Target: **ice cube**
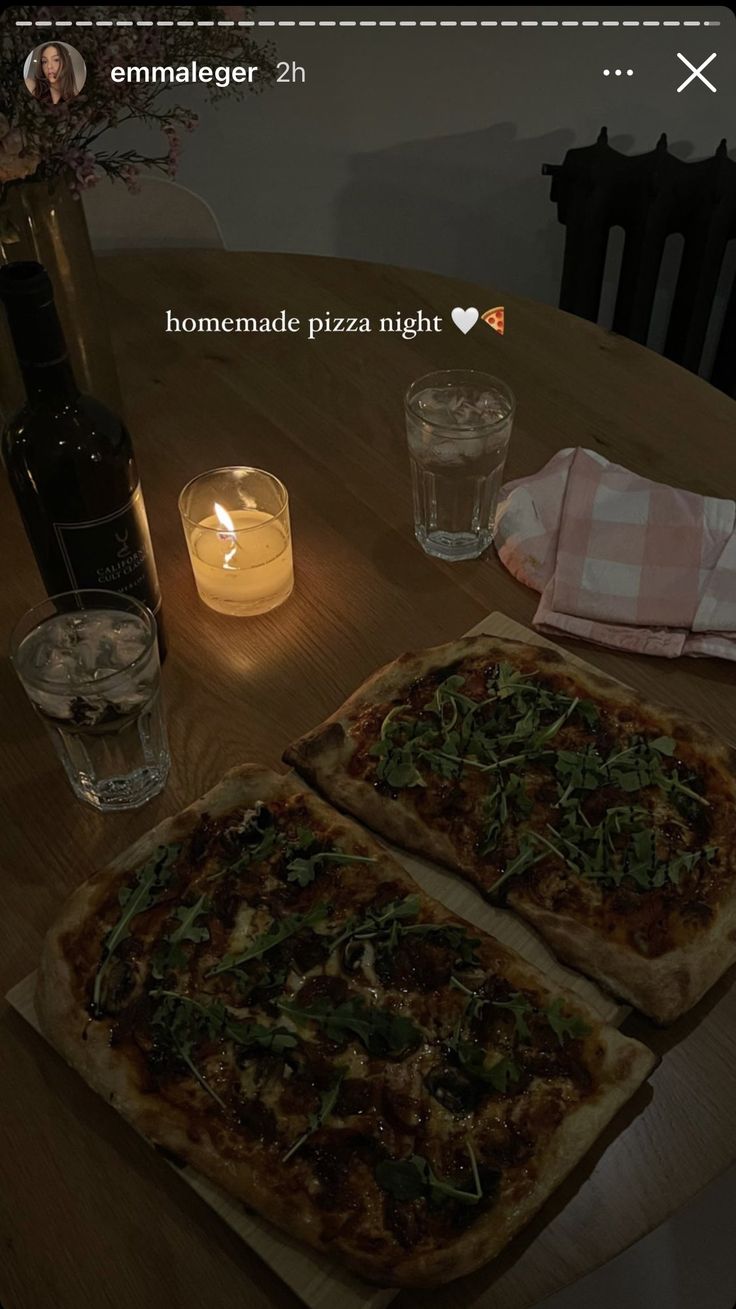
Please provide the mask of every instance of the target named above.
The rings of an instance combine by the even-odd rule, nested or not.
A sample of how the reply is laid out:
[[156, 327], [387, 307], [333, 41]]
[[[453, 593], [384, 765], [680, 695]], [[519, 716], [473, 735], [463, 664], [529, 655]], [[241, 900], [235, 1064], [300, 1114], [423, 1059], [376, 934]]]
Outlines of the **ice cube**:
[[71, 649], [54, 646], [44, 643], [38, 643], [31, 651], [31, 667], [42, 676], [44, 680], [53, 682], [61, 685], [69, 683], [74, 675], [76, 661], [74, 653]]
[[121, 619], [111, 625], [107, 624], [99, 629], [97, 646], [98, 652], [98, 663], [110, 664], [118, 671], [126, 668], [144, 653], [147, 645], [147, 634], [141, 622], [135, 617]]
[[97, 664], [93, 671], [92, 678], [93, 681], [99, 681], [105, 678], [107, 678], [119, 671], [113, 664], [109, 663], [110, 664]]
[[144, 654], [146, 647], [146, 642], [140, 633], [127, 636], [121, 634], [116, 643], [114, 657], [116, 667], [121, 670], [127, 668]]
[[454, 387], [429, 387], [417, 396], [416, 405], [422, 417], [435, 425], [453, 428], [465, 428], [484, 425], [501, 420], [509, 414], [508, 403], [502, 393], [468, 387]]
[[77, 645], [82, 638], [85, 630], [86, 624], [85, 616], [81, 614], [76, 614], [67, 617], [61, 628], [61, 638], [63, 643], [71, 646]]
[[461, 454], [456, 443], [451, 441], [439, 441], [432, 446], [431, 453], [433, 461], [445, 465], [451, 465], [461, 462]]
[[72, 718], [72, 702], [68, 696], [56, 695], [48, 692], [32, 689], [32, 699], [37, 708], [48, 717], [60, 720], [67, 720]]
[[79, 680], [83, 681], [90, 680], [94, 675], [97, 659], [97, 645], [94, 639], [85, 634], [79, 641], [74, 650], [76, 658], [76, 674]]

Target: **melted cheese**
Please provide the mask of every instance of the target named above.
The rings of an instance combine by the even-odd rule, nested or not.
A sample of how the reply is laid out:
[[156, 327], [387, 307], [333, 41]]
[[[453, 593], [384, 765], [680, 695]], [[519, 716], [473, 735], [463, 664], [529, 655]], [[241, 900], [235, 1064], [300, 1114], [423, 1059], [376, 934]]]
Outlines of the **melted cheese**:
[[239, 907], [234, 926], [228, 941], [228, 952], [233, 953], [239, 953], [245, 950], [255, 937], [264, 931], [270, 925], [271, 917], [267, 909], [244, 904]]

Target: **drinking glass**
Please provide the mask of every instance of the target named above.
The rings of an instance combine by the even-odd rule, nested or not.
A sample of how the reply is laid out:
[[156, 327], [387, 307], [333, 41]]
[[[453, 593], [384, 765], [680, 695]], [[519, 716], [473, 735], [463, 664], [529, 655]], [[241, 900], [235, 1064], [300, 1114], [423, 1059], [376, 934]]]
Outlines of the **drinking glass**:
[[137, 808], [164, 789], [170, 764], [160, 693], [160, 671], [156, 621], [150, 610], [131, 596], [103, 590], [83, 590], [55, 595], [27, 612], [17, 625], [11, 639], [10, 659], [32, 704], [47, 729], [76, 796], [102, 812]]
[[451, 561], [477, 558], [492, 542], [494, 519], [515, 409], [515, 398], [509, 387], [497, 378], [476, 370], [448, 370], [431, 373], [415, 381], [406, 394], [405, 409], [414, 506], [415, 536], [427, 554]]

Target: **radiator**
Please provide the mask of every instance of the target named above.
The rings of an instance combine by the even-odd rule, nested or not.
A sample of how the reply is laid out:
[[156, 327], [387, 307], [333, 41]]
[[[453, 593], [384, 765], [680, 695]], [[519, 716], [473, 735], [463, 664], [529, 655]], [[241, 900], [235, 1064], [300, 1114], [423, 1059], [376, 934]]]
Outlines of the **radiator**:
[[[543, 174], [552, 176], [551, 197], [567, 230], [559, 307], [596, 322], [598, 316], [610, 228], [620, 226], [625, 234], [612, 329], [640, 343], [647, 340], [664, 247], [669, 235], [680, 233], [685, 241], [664, 346], [664, 355], [697, 373], [728, 243], [736, 238], [736, 163], [728, 157], [725, 139], [709, 159], [685, 163], [669, 153], [665, 134], [650, 153], [627, 157], [609, 145], [605, 127], [594, 145], [569, 150], [562, 165], [543, 165]], [[732, 321], [736, 310], [736, 286], [727, 313], [713, 378], [722, 389], [732, 391], [736, 366]]]

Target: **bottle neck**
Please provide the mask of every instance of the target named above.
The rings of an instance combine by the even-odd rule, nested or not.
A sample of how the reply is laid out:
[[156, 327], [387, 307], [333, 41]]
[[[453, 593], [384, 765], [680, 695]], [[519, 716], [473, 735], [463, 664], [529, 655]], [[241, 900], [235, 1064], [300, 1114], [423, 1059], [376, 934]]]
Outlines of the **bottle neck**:
[[47, 291], [32, 298], [17, 297], [6, 303], [9, 325], [28, 398], [29, 404], [61, 406], [73, 400], [79, 394], [68, 357], [66, 344], [49, 283]]
[[30, 406], [64, 406], [72, 402], [79, 394], [72, 369], [67, 357], [65, 356], [56, 360], [42, 363], [19, 360], [28, 400]]

